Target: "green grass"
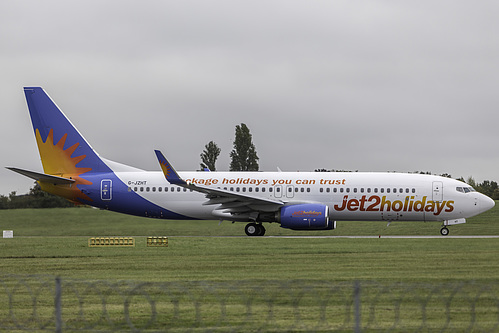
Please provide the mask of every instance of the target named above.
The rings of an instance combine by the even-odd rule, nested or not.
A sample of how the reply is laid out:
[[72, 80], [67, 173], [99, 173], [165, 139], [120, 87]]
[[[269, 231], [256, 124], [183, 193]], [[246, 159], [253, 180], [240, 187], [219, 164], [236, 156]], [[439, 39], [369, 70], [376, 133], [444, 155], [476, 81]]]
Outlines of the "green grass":
[[[400, 239], [382, 238], [387, 235], [439, 235], [440, 223], [404, 222], [393, 222], [388, 228], [384, 222], [339, 222], [337, 230], [317, 232], [302, 232], [283, 229], [275, 224], [267, 224], [267, 235], [369, 235], [382, 237], [363, 239], [337, 238], [294, 238], [244, 237], [244, 223], [235, 223], [212, 221], [169, 221], [141, 218], [88, 208], [66, 208], [62, 209], [33, 209], [0, 211], [1, 229], [14, 231], [14, 239], [0, 239], [0, 270], [6, 273], [47, 274], [90, 279], [129, 279], [149, 281], [196, 280], [284, 279], [348, 280], [367, 279], [397, 281], [437, 281], [477, 279], [488, 280], [499, 278], [499, 239], [461, 239], [440, 237], [429, 239]], [[467, 224], [451, 226], [451, 235], [499, 235], [499, 207], [470, 220]], [[136, 246], [132, 248], [88, 248], [88, 238], [94, 236], [136, 236]], [[169, 248], [147, 248], [145, 236], [169, 236]], [[243, 237], [208, 237], [218, 235]]]
[[[436, 306], [428, 304], [426, 316], [427, 331], [441, 331], [444, 326], [446, 300], [451, 300], [452, 307], [450, 331], [466, 331], [473, 317], [469, 313], [471, 304], [476, 306], [476, 317], [482, 328], [494, 327], [498, 316], [497, 300], [499, 269], [499, 238], [470, 239], [449, 237], [405, 239], [382, 237], [389, 235], [439, 235], [440, 223], [393, 222], [388, 228], [384, 222], [339, 222], [337, 230], [317, 232], [300, 232], [281, 229], [277, 224], [267, 225], [267, 235], [299, 236], [304, 235], [368, 235], [382, 238], [281, 238], [244, 236], [244, 224], [213, 221], [165, 221], [134, 217], [87, 208], [0, 211], [0, 225], [2, 230], [14, 230], [14, 239], [0, 239], [0, 274], [61, 276], [64, 281], [83, 281], [84, 297], [84, 313], [95, 323], [103, 321], [99, 297], [88, 291], [88, 281], [102, 281], [95, 285], [121, 285], [121, 281], [153, 282], [151, 295], [160, 294], [157, 283], [180, 283], [177, 296], [180, 306], [172, 310], [173, 302], [157, 297], [158, 323], [165, 325], [175, 322], [174, 327], [180, 329], [212, 325], [225, 328], [217, 319], [220, 314], [220, 297], [207, 291], [208, 286], [217, 285], [220, 293], [228, 295], [223, 321], [234, 323], [244, 331], [267, 331], [274, 327], [276, 332], [290, 325], [296, 331], [305, 330], [319, 321], [325, 327], [339, 327], [347, 320], [347, 331], [351, 331], [351, 320], [342, 315], [329, 326], [320, 321], [320, 313], [323, 309], [317, 305], [317, 297], [309, 299], [299, 291], [308, 285], [320, 299], [327, 297], [336, 283], [347, 287], [343, 292], [350, 298], [353, 281], [375, 281], [376, 287], [370, 291], [370, 282], [364, 285], [364, 297], [377, 303], [375, 322], [369, 325], [371, 307], [363, 307], [363, 324], [373, 328], [389, 328], [397, 318], [392, 299], [378, 291], [395, 283], [403, 283], [400, 289], [389, 287], [395, 296], [404, 300], [400, 309], [401, 323], [415, 329], [421, 325], [422, 310], [420, 303], [428, 295], [414, 286], [409, 292], [406, 287], [428, 284], [434, 288], [443, 282], [456, 286], [473, 280], [473, 286], [493, 285], [492, 295], [470, 291], [452, 298], [436, 299]], [[451, 235], [499, 235], [499, 211], [498, 207], [469, 221], [464, 225], [451, 226]], [[94, 236], [136, 236], [136, 247], [122, 247], [88, 248], [88, 238]], [[16, 316], [27, 322], [26, 328], [38, 328], [30, 320], [33, 299], [22, 293], [13, 303]], [[89, 320], [78, 319], [78, 302], [65, 295], [64, 304], [77, 306], [64, 311], [66, 325], [81, 329]], [[139, 307], [134, 307], [133, 317], [144, 327], [150, 315], [150, 305], [140, 303], [141, 295], [132, 298]], [[118, 306], [112, 306], [114, 300], [110, 296], [106, 310], [119, 325], [124, 325], [122, 296], [115, 297]], [[49, 288], [41, 288], [40, 295], [50, 299], [36, 309], [38, 313], [51, 318], [53, 302]], [[169, 247], [146, 247], [146, 236], [169, 236]], [[7, 307], [0, 305], [0, 325], [9, 325]], [[344, 311], [344, 297], [337, 305], [334, 296], [327, 305]], [[268, 296], [273, 299], [272, 319], [269, 325]], [[246, 320], [248, 305], [246, 296], [251, 298], [251, 319]], [[295, 326], [291, 325], [299, 311], [301, 321]], [[230, 286], [244, 297], [230, 295]], [[7, 304], [6, 296], [0, 293], [0, 303]], [[209, 281], [207, 287], [193, 281]], [[170, 317], [173, 310], [178, 311], [176, 318]], [[329, 306], [326, 313], [335, 313]], [[242, 236], [238, 237], [214, 237], [210, 236]], [[448, 290], [441, 295], [452, 294]], [[293, 305], [299, 299], [299, 306]]]
[[20, 274], [47, 274], [73, 278], [92, 279], [117, 279], [150, 281], [245, 280], [280, 280], [307, 279], [341, 281], [368, 280], [402, 281], [407, 282], [463, 280], [477, 279], [488, 281], [497, 279], [499, 271], [499, 239], [349, 239], [345, 238], [335, 239], [228, 238], [170, 237], [168, 248], [147, 248], [145, 237], [136, 237], [136, 248], [88, 248], [88, 237], [72, 237], [21, 237], [1, 240], [0, 245], [1, 272]]

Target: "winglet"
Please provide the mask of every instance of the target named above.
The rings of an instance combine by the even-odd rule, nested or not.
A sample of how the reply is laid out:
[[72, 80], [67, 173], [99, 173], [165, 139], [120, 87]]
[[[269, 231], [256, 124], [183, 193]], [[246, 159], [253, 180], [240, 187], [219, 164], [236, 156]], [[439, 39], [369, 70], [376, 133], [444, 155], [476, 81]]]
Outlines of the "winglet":
[[187, 185], [187, 184], [177, 173], [173, 167], [159, 150], [155, 150], [156, 154], [162, 170], [165, 176], [165, 177], [169, 183], [177, 185]]

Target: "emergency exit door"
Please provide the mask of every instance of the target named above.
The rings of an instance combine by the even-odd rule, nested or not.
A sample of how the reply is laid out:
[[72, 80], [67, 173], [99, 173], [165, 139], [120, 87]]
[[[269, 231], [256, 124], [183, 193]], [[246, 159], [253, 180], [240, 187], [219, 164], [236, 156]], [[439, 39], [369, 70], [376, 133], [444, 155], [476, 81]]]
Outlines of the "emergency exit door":
[[105, 179], [101, 181], [101, 198], [102, 200], [106, 200], [108, 201], [112, 199], [112, 180], [108, 179]]

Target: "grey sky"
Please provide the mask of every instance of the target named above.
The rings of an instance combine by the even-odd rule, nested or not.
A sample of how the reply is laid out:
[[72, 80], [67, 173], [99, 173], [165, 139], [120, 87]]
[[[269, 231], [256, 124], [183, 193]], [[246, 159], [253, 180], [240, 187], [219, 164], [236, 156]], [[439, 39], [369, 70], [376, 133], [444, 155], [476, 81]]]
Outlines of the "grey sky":
[[106, 158], [149, 170], [159, 170], [153, 149], [161, 149], [178, 170], [199, 169], [200, 154], [205, 144], [213, 140], [223, 149], [216, 167], [227, 171], [235, 126], [245, 122], [251, 130], [260, 160], [260, 170], [311, 171], [318, 168], [370, 171], [428, 171], [484, 180], [498, 180], [499, 155], [496, 151], [499, 96], [499, 3], [495, 1], [232, 1], [28, 1], [0, 1], [0, 82], [1, 146], [0, 194], [27, 192], [33, 182], [2, 167], [9, 166], [42, 170], [22, 90], [22, 86], [42, 86], [100, 154]]

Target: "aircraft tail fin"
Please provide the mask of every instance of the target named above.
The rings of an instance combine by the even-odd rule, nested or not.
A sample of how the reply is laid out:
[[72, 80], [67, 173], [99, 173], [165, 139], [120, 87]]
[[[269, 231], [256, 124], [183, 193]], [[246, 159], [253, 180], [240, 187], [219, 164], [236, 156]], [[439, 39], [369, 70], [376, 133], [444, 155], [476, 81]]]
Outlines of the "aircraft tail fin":
[[68, 178], [78, 176], [90, 172], [107, 172], [111, 171], [110, 169], [89, 144], [76, 128], [41, 87], [25, 87], [24, 90], [29, 111], [44, 171], [45, 174]]

